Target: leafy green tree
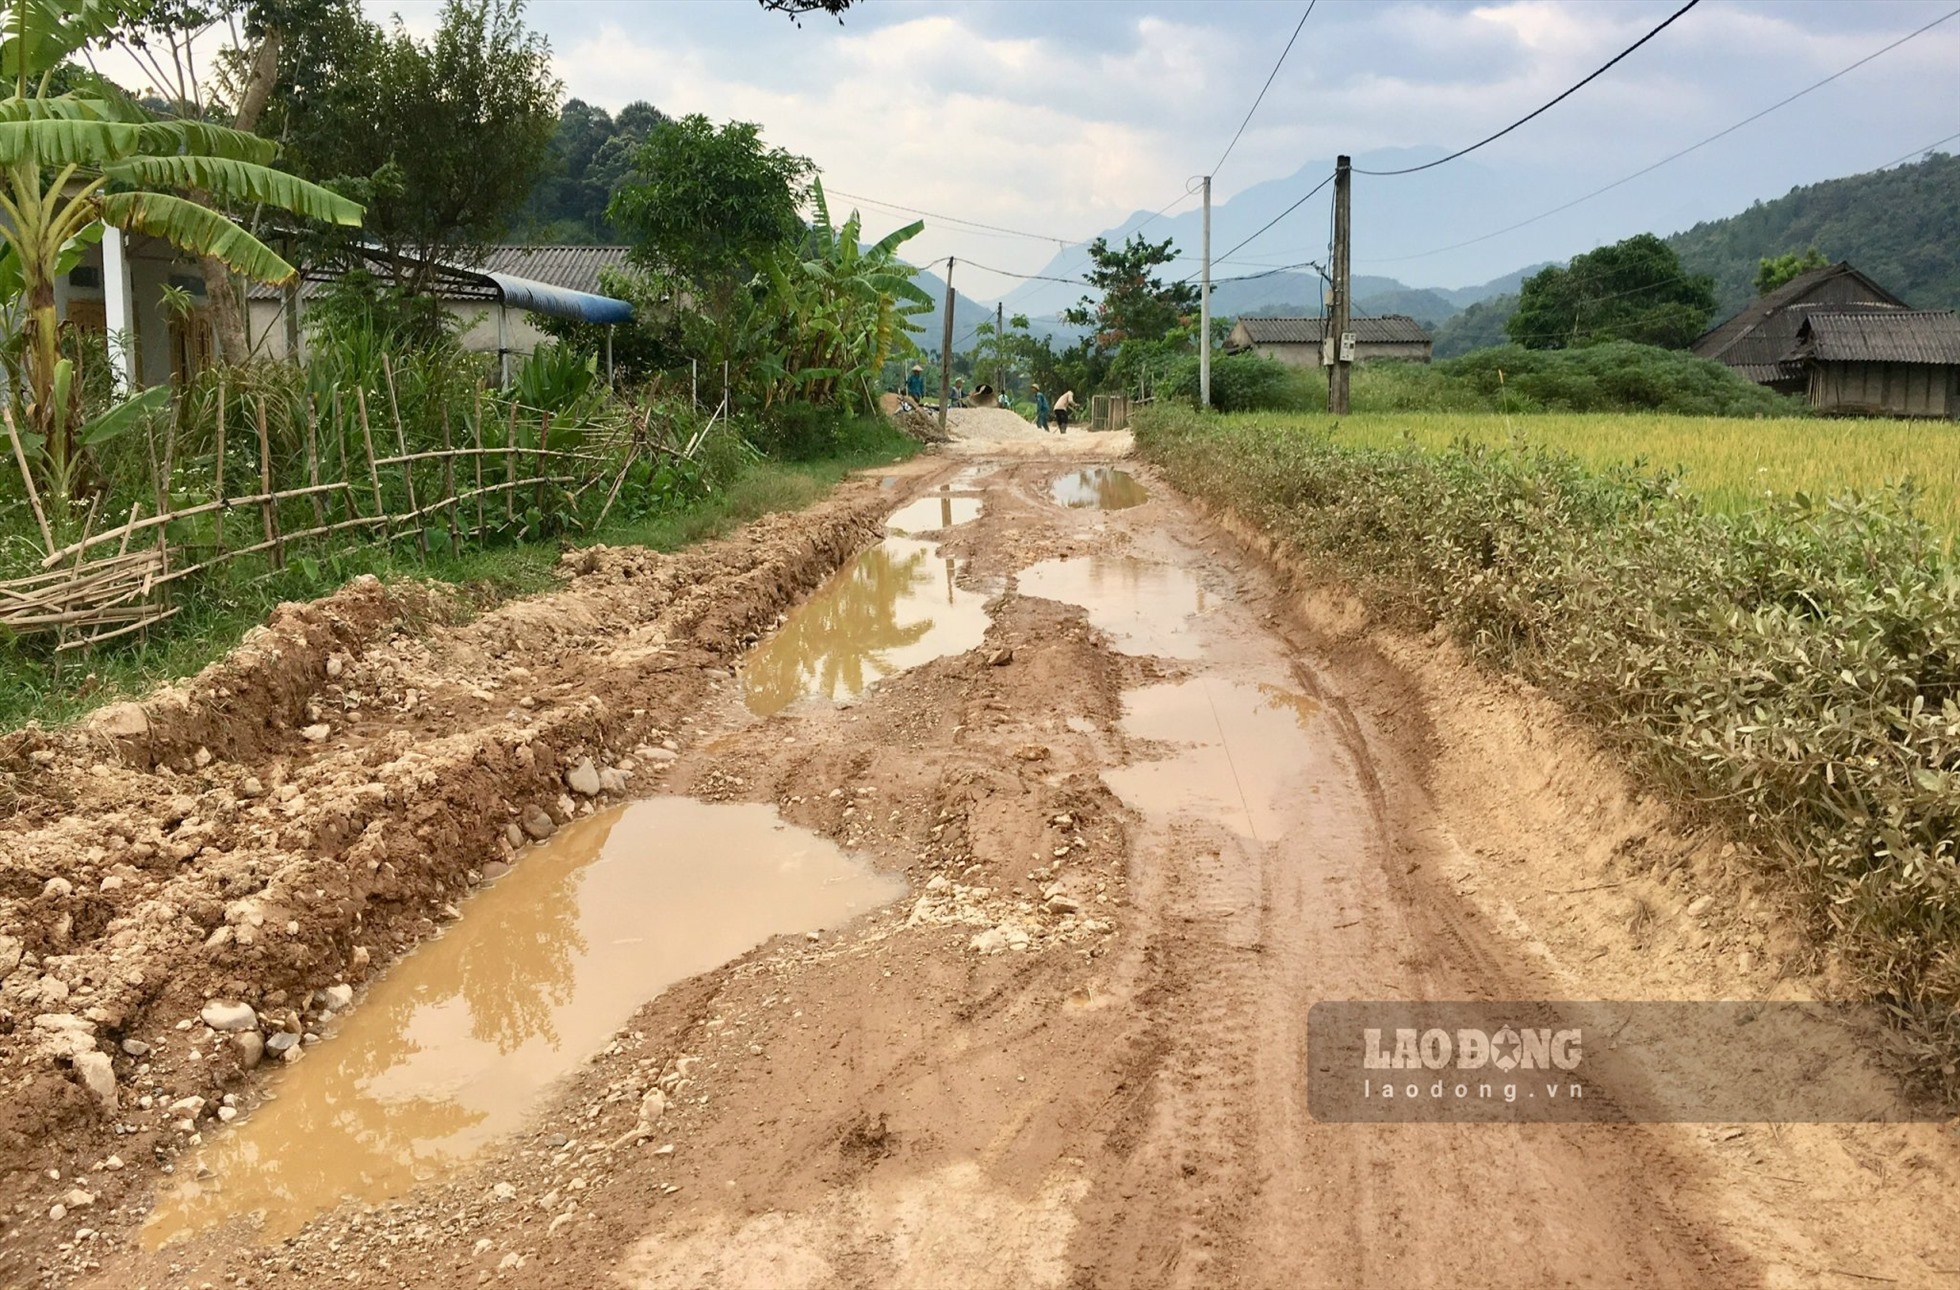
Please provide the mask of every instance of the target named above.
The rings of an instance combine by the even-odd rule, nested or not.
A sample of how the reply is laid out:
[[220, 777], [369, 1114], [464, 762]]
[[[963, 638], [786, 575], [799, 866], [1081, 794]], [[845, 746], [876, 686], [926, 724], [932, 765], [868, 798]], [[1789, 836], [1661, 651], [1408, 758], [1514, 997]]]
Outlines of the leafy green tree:
[[749, 286], [766, 263], [801, 239], [805, 229], [798, 212], [808, 194], [814, 167], [808, 159], [762, 143], [758, 125], [737, 122], [718, 127], [700, 114], [659, 124], [649, 132], [636, 157], [636, 177], [618, 191], [607, 217], [633, 239], [633, 261], [647, 273], [677, 280], [706, 324], [704, 346], [713, 363], [732, 360], [740, 308], [754, 301]]
[[159, 120], [106, 83], [89, 77], [69, 92], [51, 94], [56, 71], [73, 56], [108, 39], [135, 7], [101, 0], [16, 0], [1, 12], [0, 72], [12, 81], [13, 94], [0, 102], [0, 191], [8, 216], [0, 225], [0, 276], [24, 302], [25, 387], [14, 392], [26, 448], [40, 465], [47, 490], [60, 505], [74, 494], [86, 439], [122, 425], [114, 419], [83, 427], [72, 360], [59, 354], [55, 280], [105, 225], [162, 239], [191, 255], [212, 257], [242, 275], [273, 284], [292, 279], [296, 270], [265, 243], [211, 206], [178, 194], [192, 190], [220, 203], [276, 207], [304, 218], [349, 226], [360, 224], [362, 208], [345, 198], [271, 166], [277, 151], [271, 142], [225, 126], [183, 119]]
[[1831, 262], [1814, 245], [1801, 253], [1791, 252], [1779, 256], [1765, 257], [1760, 260], [1753, 284], [1757, 295], [1767, 295], [1806, 271], [1830, 266]]
[[1093, 329], [1093, 346], [1104, 353], [1112, 352], [1128, 340], [1160, 341], [1184, 323], [1184, 317], [1199, 308], [1200, 288], [1191, 282], [1166, 282], [1152, 270], [1177, 259], [1172, 238], [1154, 244], [1134, 234], [1119, 247], [1112, 247], [1100, 236], [1088, 247], [1091, 265], [1085, 277], [1100, 297], [1084, 296], [1076, 306], [1063, 312], [1064, 322]]
[[580, 99], [571, 99], [562, 107], [546, 173], [534, 190], [524, 212], [524, 223], [533, 240], [558, 243], [590, 243], [616, 240], [621, 236], [607, 218], [606, 211], [617, 191], [634, 176], [634, 160], [649, 131], [669, 118], [644, 100], [630, 103], [615, 116]]
[[1434, 336], [1433, 355], [1436, 359], [1451, 358], [1480, 349], [1509, 343], [1506, 324], [1518, 308], [1519, 298], [1516, 294], [1506, 293], [1488, 299], [1475, 302], [1440, 325]]
[[287, 36], [280, 85], [265, 113], [265, 132], [286, 140], [291, 161], [302, 174], [366, 196], [369, 206], [366, 235], [415, 265], [402, 276], [404, 283], [419, 289], [437, 260], [473, 261], [504, 238], [543, 170], [558, 123], [561, 86], [551, 72], [548, 42], [524, 25], [522, 0], [448, 0], [433, 40], [425, 45], [399, 24], [387, 31], [366, 19], [356, 6], [341, 6]]
[[1710, 276], [1685, 273], [1673, 248], [1652, 234], [1641, 234], [1574, 258], [1566, 268], [1550, 267], [1528, 278], [1521, 287], [1518, 309], [1505, 325], [1513, 341], [1530, 348], [1559, 349], [1622, 340], [1671, 348], [1684, 348], [1705, 329], [1716, 308], [1715, 283]]

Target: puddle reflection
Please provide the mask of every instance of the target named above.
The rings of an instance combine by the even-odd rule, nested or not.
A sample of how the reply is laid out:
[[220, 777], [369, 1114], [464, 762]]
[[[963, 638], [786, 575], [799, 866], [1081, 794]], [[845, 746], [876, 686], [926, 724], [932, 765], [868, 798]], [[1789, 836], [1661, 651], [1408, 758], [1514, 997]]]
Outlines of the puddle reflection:
[[766, 805], [708, 805], [676, 797], [626, 805], [572, 824], [466, 905], [464, 919], [396, 965], [305, 1060], [274, 1078], [275, 1097], [201, 1151], [196, 1163], [212, 1171], [161, 1199], [143, 1235], [151, 1246], [237, 1215], [263, 1214], [263, 1234], [277, 1239], [348, 1196], [372, 1203], [397, 1195], [522, 1125], [546, 1087], [598, 1051], [634, 1010], [673, 983], [728, 961], [775, 934], [836, 925], [903, 894], [903, 882], [867, 869], [815, 834], [785, 826]]
[[1146, 687], [1126, 693], [1122, 728], [1130, 736], [1178, 745], [1167, 758], [1104, 771], [1103, 778], [1124, 801], [1143, 812], [1197, 812], [1249, 838], [1271, 841], [1288, 830], [1305, 787], [1328, 772], [1307, 732], [1320, 704], [1310, 696], [1275, 686], [1203, 678]]
[[876, 681], [944, 655], [963, 652], [980, 644], [987, 628], [986, 595], [956, 586], [954, 560], [940, 557], [932, 544], [894, 536], [866, 552], [793, 613], [781, 629], [751, 651], [742, 668], [746, 705], [761, 716], [775, 714], [801, 698], [818, 697], [834, 700], [856, 697]]
[[897, 511], [887, 521], [887, 531], [903, 534], [915, 534], [950, 528], [977, 519], [982, 511], [982, 499], [972, 496], [957, 496], [944, 492], [920, 498]]
[[1079, 470], [1056, 477], [1051, 486], [1051, 495], [1058, 504], [1070, 508], [1125, 509], [1139, 505], [1148, 500], [1148, 490], [1129, 473], [1107, 466], [1099, 466]]
[[1024, 594], [1083, 606], [1092, 625], [1108, 633], [1127, 652], [1179, 658], [1199, 658], [1203, 651], [1197, 635], [1198, 621], [1220, 602], [1188, 570], [1126, 557], [1091, 556], [1086, 558], [1049, 560], [1035, 565], [1018, 574], [1018, 589]]

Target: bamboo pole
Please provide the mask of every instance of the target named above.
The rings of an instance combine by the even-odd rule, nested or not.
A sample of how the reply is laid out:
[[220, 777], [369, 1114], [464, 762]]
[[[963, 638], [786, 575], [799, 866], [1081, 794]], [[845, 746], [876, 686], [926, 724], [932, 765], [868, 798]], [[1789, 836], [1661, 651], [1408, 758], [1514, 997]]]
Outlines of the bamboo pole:
[[[368, 470], [378, 517], [385, 521], [387, 515], [371, 433], [365, 398], [364, 387], [356, 386], [356, 399], [359, 423], [368, 458]], [[393, 540], [385, 523], [382, 527], [384, 541]]]
[[487, 530], [482, 496], [483, 480], [483, 458], [484, 446], [482, 429], [483, 421], [483, 390], [480, 383], [476, 391], [475, 412], [472, 427], [474, 446], [475, 479], [477, 491], [476, 505], [477, 535], [480, 546], [487, 543]]
[[[391, 410], [395, 425], [408, 506], [411, 513], [420, 514], [413, 478], [413, 468], [409, 458], [405, 435], [405, 428], [400, 412], [390, 357], [384, 353], [382, 361]], [[414, 534], [421, 558], [425, 563], [430, 553], [425, 530], [418, 524]]]
[[[229, 499], [225, 502], [214, 501], [180, 509], [164, 515], [142, 519], [127, 527], [137, 531], [210, 513], [226, 505], [239, 506], [260, 505], [268, 501], [282, 501], [307, 497], [315, 493], [328, 493], [344, 490], [351, 494], [353, 485], [346, 481], [332, 481], [320, 485], [295, 488], [269, 493], [255, 493]], [[84, 547], [78, 543], [64, 547], [42, 560], [41, 567], [50, 568]], [[91, 548], [122, 536], [122, 527], [94, 535], [88, 539], [87, 546]]]
[[285, 569], [284, 542], [280, 539], [277, 518], [277, 505], [271, 485], [271, 463], [266, 401], [261, 394], [257, 401], [256, 425], [259, 443], [261, 492], [265, 499], [260, 505], [265, 536], [273, 551], [273, 565], [275, 569]]
[[[541, 411], [541, 422], [536, 455], [533, 468], [541, 477], [546, 469], [545, 454], [548, 442], [550, 425], [550, 413]], [[540, 515], [540, 528], [542, 532], [551, 510], [549, 491], [542, 483], [534, 492], [534, 503]], [[533, 538], [540, 535], [532, 534]]]
[[215, 485], [215, 500], [219, 503], [214, 515], [214, 540], [216, 548], [221, 552], [225, 549], [223, 533], [223, 521], [225, 505], [224, 476], [226, 432], [226, 385], [221, 371], [218, 384], [218, 407], [216, 432]]
[[11, 408], [6, 402], [0, 402], [0, 413], [4, 415], [15, 458], [23, 479], [24, 487], [42, 535], [45, 550], [52, 555], [55, 545], [52, 533], [31, 474], [19, 432], [12, 415]]
[[[306, 443], [308, 462], [308, 484], [317, 488], [321, 474], [318, 450], [317, 423], [317, 409], [310, 391], [305, 397]], [[317, 527], [327, 523], [325, 500], [320, 494], [315, 493], [312, 502]]]
[[445, 402], [440, 415], [445, 453], [444, 462], [444, 488], [448, 506], [447, 515], [447, 525], [452, 555], [460, 551], [456, 518], [456, 495], [454, 465], [455, 459], [452, 449], [452, 433], [448, 408]]
[[[506, 456], [506, 474], [507, 482], [515, 481], [517, 477], [517, 432], [518, 406], [513, 398], [505, 446]], [[515, 492], [514, 488], [505, 495], [507, 525], [514, 522], [514, 498]]]

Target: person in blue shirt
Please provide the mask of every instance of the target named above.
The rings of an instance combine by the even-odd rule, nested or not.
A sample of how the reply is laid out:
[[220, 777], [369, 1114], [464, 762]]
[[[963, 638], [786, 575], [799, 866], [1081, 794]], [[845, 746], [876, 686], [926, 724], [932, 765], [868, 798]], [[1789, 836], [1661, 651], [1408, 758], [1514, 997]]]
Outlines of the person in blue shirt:
[[905, 381], [905, 388], [907, 393], [915, 403], [923, 401], [924, 395], [924, 370], [922, 365], [914, 364]]
[[1039, 385], [1034, 385], [1032, 389], [1035, 412], [1035, 418], [1038, 429], [1044, 432], [1049, 430], [1050, 405], [1046, 395], [1041, 391]]

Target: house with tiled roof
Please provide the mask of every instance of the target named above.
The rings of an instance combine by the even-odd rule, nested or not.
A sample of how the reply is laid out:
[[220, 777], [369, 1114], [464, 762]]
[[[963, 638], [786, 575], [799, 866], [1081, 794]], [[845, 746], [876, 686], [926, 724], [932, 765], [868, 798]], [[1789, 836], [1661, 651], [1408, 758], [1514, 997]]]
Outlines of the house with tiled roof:
[[1804, 393], [1809, 378], [1801, 362], [1791, 357], [1798, 331], [1809, 312], [1823, 310], [1844, 313], [1907, 310], [1907, 304], [1846, 261], [1801, 273], [1782, 286], [1752, 301], [1747, 307], [1703, 334], [1689, 347], [1697, 356], [1721, 362], [1752, 382], [1788, 393]]
[[[1327, 320], [1323, 317], [1245, 317], [1239, 318], [1226, 339], [1227, 352], [1252, 352], [1290, 365], [1314, 367], [1323, 365]], [[1414, 318], [1402, 314], [1351, 318], [1349, 327], [1356, 340], [1355, 361], [1390, 360], [1429, 362], [1433, 339]]]
[[1831, 414], [1954, 419], [1960, 416], [1960, 315], [1950, 310], [1810, 310], [1804, 316], [1784, 361], [1804, 373], [1806, 397], [1819, 411]]

